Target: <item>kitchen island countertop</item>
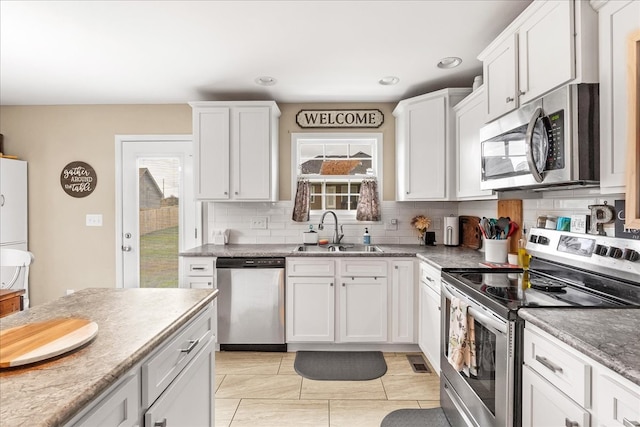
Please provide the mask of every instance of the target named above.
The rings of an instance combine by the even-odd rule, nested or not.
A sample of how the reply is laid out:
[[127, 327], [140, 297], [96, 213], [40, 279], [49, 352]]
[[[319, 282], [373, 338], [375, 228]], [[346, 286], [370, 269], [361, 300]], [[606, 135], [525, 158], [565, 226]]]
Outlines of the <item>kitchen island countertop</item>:
[[477, 268], [484, 259], [484, 253], [477, 250], [460, 247], [451, 247], [442, 245], [428, 246], [389, 244], [375, 244], [384, 252], [299, 252], [295, 250], [299, 244], [238, 244], [220, 245], [206, 244], [180, 253], [181, 256], [244, 257], [373, 257], [416, 257], [431, 264], [435, 267], [443, 269], [452, 268]]
[[634, 308], [610, 309], [594, 309], [572, 308], [567, 309], [549, 308], [523, 308], [517, 313], [526, 321], [536, 326], [565, 343], [636, 384], [640, 385], [640, 342], [637, 337], [640, 326], [640, 309]]
[[18, 426], [54, 426], [63, 425], [123, 375], [141, 361], [182, 326], [195, 316], [217, 296], [217, 291], [202, 289], [133, 289], [93, 288], [84, 290], [3, 318], [0, 326], [1, 330], [56, 318], [82, 317], [97, 322], [98, 333], [94, 340], [78, 350], [48, 361], [22, 367], [11, 368], [0, 371], [0, 423], [3, 427]]

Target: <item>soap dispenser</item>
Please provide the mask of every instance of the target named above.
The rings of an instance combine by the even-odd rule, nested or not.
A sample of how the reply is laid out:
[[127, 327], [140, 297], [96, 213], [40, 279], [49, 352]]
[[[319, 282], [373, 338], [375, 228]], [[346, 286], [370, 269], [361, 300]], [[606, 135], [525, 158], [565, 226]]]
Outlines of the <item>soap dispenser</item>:
[[368, 245], [370, 245], [371, 240], [370, 239], [370, 235], [368, 231], [368, 228], [365, 228], [365, 231], [363, 237], [363, 244]]

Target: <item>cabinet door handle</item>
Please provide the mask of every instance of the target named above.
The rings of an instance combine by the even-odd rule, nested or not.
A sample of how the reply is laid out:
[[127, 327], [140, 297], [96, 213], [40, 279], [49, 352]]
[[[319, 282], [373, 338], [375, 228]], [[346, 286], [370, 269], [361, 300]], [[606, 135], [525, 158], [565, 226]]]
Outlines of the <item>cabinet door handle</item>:
[[185, 349], [181, 349], [180, 351], [188, 354], [198, 345], [199, 341], [199, 339], [195, 340], [189, 340], [189, 344], [187, 348]]
[[333, 287], [334, 285], [333, 281], [332, 283], [331, 281], [330, 286]]
[[342, 283], [342, 286], [344, 287], [347, 285], [344, 283]]
[[522, 96], [526, 94], [526, 92], [524, 91], [519, 91], [519, 95]]
[[0, 206], [4, 206], [5, 202], [5, 196], [2, 194], [0, 194]]
[[236, 195], [240, 194], [236, 191], [235, 194]]
[[166, 427], [167, 423], [167, 421], [165, 417], [164, 419], [160, 421], [156, 421], [153, 426], [156, 427]]
[[562, 368], [556, 365], [543, 356], [536, 355], [534, 359], [550, 370], [555, 373], [562, 373]]
[[512, 97], [507, 97], [506, 99], [506, 103], [509, 103], [514, 101], [514, 98]]
[[629, 420], [627, 417], [623, 418], [623, 426], [626, 427], [640, 427], [640, 422], [636, 421]]
[[228, 192], [226, 191], [225, 190], [224, 195], [228, 195]]
[[574, 421], [572, 421], [567, 418], [565, 418], [565, 427], [579, 427], [579, 423]]

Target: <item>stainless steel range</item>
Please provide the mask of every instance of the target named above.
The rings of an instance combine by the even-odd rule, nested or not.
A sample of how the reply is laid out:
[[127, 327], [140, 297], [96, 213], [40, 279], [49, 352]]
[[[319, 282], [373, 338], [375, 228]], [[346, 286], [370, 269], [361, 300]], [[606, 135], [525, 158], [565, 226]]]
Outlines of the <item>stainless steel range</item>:
[[[640, 308], [640, 241], [533, 228], [530, 233], [526, 248], [532, 257], [529, 270], [509, 269], [451, 269], [442, 273], [441, 402], [442, 406], [452, 426], [519, 426], [521, 419], [520, 410], [523, 321], [517, 316], [520, 307], [553, 307]], [[465, 362], [454, 365], [448, 361], [450, 355], [460, 350], [449, 343], [450, 331], [457, 332], [460, 306], [466, 310], [466, 324], [471, 340]], [[453, 305], [455, 322], [451, 323]]]

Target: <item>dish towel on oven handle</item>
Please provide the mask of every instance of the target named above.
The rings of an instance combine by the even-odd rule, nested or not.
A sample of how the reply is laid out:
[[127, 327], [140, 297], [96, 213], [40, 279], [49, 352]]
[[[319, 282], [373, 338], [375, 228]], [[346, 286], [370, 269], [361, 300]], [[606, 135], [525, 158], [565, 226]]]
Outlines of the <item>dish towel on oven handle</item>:
[[450, 319], [448, 343], [448, 360], [452, 367], [458, 371], [464, 371], [468, 374], [477, 375], [475, 355], [475, 334], [473, 318], [468, 314], [468, 306], [464, 302], [457, 298], [453, 297], [450, 304]]

